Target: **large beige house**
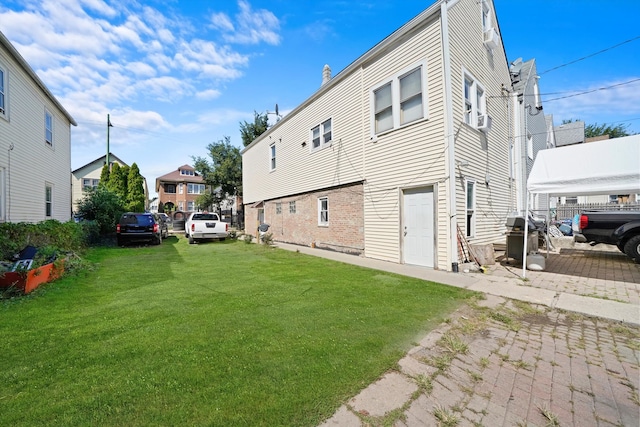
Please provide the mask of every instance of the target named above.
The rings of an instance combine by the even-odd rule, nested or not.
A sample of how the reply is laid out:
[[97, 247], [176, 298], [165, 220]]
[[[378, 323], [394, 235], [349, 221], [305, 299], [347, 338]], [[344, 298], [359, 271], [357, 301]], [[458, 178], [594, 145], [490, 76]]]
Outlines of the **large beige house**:
[[259, 222], [269, 223], [274, 240], [360, 254], [367, 257], [446, 270], [456, 268], [460, 259], [458, 239], [474, 244], [504, 242], [504, 223], [509, 210], [514, 204], [513, 178], [510, 173], [510, 142], [512, 83], [492, 0], [450, 0], [437, 2], [369, 50], [332, 78], [325, 66], [323, 84], [315, 93], [242, 151], [246, 231], [255, 234]]
[[0, 222], [37, 222], [47, 219], [66, 221], [71, 218], [71, 195], [70, 174], [71, 168], [70, 127], [77, 124], [6, 37], [0, 31]]
[[[72, 176], [72, 208], [73, 212], [77, 212], [79, 202], [85, 195], [88, 189], [93, 188], [97, 188], [99, 183], [103, 168], [106, 163], [106, 154], [76, 169], [71, 172]], [[117, 163], [121, 166], [128, 166], [126, 163], [112, 153], [110, 153], [109, 158], [110, 165]], [[144, 180], [145, 194], [146, 196], [148, 193], [146, 180]]]

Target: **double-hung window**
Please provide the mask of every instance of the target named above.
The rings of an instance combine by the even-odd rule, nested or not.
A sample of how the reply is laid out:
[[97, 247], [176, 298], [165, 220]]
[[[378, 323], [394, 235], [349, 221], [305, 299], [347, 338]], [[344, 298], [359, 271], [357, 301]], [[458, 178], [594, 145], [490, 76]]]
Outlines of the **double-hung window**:
[[311, 138], [312, 142], [311, 147], [311, 151], [313, 151], [329, 146], [332, 140], [332, 120], [330, 117], [329, 119], [311, 129]]
[[6, 116], [6, 92], [7, 86], [6, 77], [6, 73], [3, 68], [0, 68], [0, 116]]
[[373, 136], [398, 128], [426, 117], [426, 65], [423, 60], [419, 65], [414, 65], [398, 73], [371, 91], [372, 123], [372, 132]]
[[275, 204], [276, 214], [282, 214], [282, 204], [281, 202], [278, 202]]
[[47, 145], [52, 146], [53, 146], [53, 117], [49, 111], [45, 110], [45, 141]]
[[294, 214], [296, 213], [296, 202], [294, 201], [290, 201], [289, 204], [289, 213]]
[[191, 212], [195, 211], [195, 202], [193, 201], [187, 201], [187, 211]]
[[99, 179], [84, 178], [83, 181], [83, 190], [88, 190], [97, 188], [99, 184]]
[[205, 190], [205, 185], [203, 184], [194, 184], [191, 183], [187, 184], [187, 194], [203, 194]]
[[475, 181], [470, 180], [466, 180], [466, 237], [475, 237], [475, 212], [476, 208], [475, 185]]
[[329, 226], [329, 214], [328, 197], [322, 197], [318, 199], [318, 225], [323, 226]]
[[275, 143], [271, 145], [270, 146], [269, 150], [270, 160], [270, 171], [271, 171], [275, 170], [276, 166], [276, 147]]
[[49, 219], [52, 215], [52, 185], [50, 184], [46, 184], [45, 187], [45, 216]]
[[486, 114], [486, 95], [483, 86], [469, 74], [465, 72], [463, 80], [464, 84], [463, 90], [464, 98], [463, 102], [464, 108], [463, 114], [464, 122], [472, 127], [477, 128], [483, 124], [484, 122]]

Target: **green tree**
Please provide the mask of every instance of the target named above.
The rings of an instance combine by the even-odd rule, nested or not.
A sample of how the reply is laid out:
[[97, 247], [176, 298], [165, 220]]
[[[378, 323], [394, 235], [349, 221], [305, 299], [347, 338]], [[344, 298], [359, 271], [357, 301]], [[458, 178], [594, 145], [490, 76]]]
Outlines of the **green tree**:
[[266, 113], [262, 114], [254, 111], [254, 122], [250, 123], [246, 121], [240, 122], [240, 131], [242, 140], [245, 147], [249, 145], [254, 140], [268, 129], [268, 114]]
[[143, 212], [145, 208], [145, 202], [146, 198], [144, 190], [144, 180], [140, 173], [139, 169], [136, 163], [133, 163], [129, 169], [127, 180], [127, 188], [126, 209], [133, 212]]
[[128, 184], [127, 186], [128, 172], [129, 168], [125, 166], [121, 166], [117, 163], [113, 163], [110, 174], [109, 179], [107, 186], [107, 189], [113, 192], [119, 196], [121, 200], [125, 201], [127, 200]]
[[622, 124], [614, 125], [616, 126], [605, 124], [600, 125], [597, 123], [585, 125], [585, 138], [589, 138], [594, 137], [605, 135], [609, 135], [609, 138], [615, 138], [627, 136], [630, 134], [627, 131], [628, 125]]
[[108, 186], [110, 174], [109, 168], [107, 164], [105, 164], [102, 169], [99, 183], [98, 185], [105, 188]]
[[104, 187], [90, 188], [78, 204], [78, 212], [85, 220], [94, 221], [98, 224], [101, 234], [109, 234], [114, 232], [118, 221], [125, 208], [121, 198], [115, 193]]
[[[193, 157], [194, 163], [194, 169], [202, 176], [204, 181], [212, 190], [207, 197], [198, 200], [198, 204], [206, 206], [219, 203], [220, 199], [227, 196], [237, 196], [242, 194], [242, 161], [239, 148], [232, 145], [230, 141], [230, 137], [225, 136], [223, 140], [208, 145], [207, 148], [209, 152], [210, 162], [207, 158], [201, 157]], [[219, 194], [215, 193], [219, 190]]]
[[[627, 129], [629, 125], [625, 124], [611, 125], [604, 123], [600, 125], [597, 123], [585, 125], [585, 138], [589, 138], [607, 135], [611, 138], [617, 138], [627, 136], [629, 136]], [[563, 119], [562, 124], [567, 124], [575, 122], [580, 120], [569, 119], [564, 121]]]

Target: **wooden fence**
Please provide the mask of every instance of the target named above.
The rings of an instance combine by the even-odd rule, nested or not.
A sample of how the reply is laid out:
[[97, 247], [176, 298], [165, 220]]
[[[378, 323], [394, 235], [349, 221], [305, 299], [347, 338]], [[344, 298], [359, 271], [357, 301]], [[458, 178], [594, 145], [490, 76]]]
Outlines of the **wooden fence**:
[[636, 202], [632, 203], [593, 203], [571, 204], [557, 205], [556, 209], [551, 209], [551, 218], [559, 219], [570, 219], [583, 211], [588, 210], [611, 211], [621, 211], [619, 210], [630, 211], [635, 210], [640, 211], [640, 203]]

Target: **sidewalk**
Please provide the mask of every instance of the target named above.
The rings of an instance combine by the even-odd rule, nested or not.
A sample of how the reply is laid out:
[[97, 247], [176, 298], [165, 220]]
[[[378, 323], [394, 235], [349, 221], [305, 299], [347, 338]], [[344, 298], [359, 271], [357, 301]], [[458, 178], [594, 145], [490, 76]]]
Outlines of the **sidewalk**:
[[397, 264], [293, 245], [277, 244], [280, 248], [482, 292], [487, 298], [462, 307], [445, 323], [430, 333], [399, 362], [397, 368], [387, 373], [347, 402], [321, 426], [377, 426], [390, 425], [400, 427], [427, 426], [638, 426], [640, 422], [640, 306], [638, 302], [640, 267], [612, 254], [588, 254], [582, 265], [576, 265], [576, 253], [565, 252], [548, 259], [547, 272], [527, 272], [527, 281], [520, 278], [521, 268], [498, 263], [486, 273], [450, 273], [414, 266]]

